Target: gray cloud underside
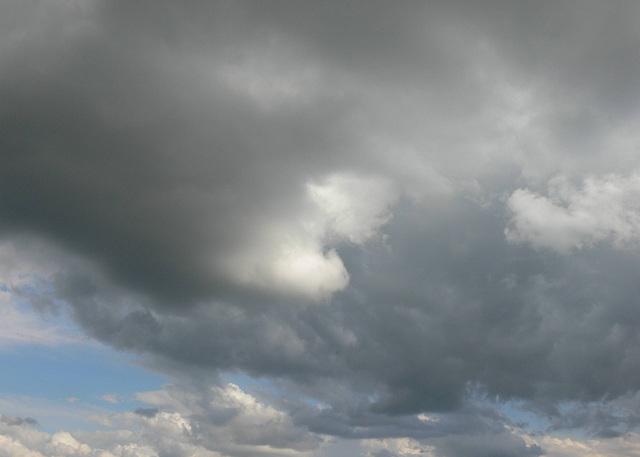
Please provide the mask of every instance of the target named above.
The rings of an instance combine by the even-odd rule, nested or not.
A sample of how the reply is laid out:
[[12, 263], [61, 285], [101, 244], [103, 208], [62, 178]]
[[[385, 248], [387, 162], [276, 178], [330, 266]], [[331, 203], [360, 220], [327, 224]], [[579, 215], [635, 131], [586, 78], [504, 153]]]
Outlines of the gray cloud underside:
[[[463, 408], [470, 392], [482, 392], [492, 399], [519, 399], [552, 408], [557, 402], [614, 399], [638, 391], [638, 257], [635, 248], [621, 250], [603, 240], [586, 249], [563, 254], [507, 241], [505, 196], [524, 186], [539, 191], [558, 170], [572, 175], [623, 173], [635, 167], [637, 142], [632, 135], [639, 104], [638, 6], [620, 1], [613, 7], [594, 2], [393, 2], [191, 2], [96, 2], [80, 5], [10, 2], [3, 6], [0, 82], [0, 229], [6, 239], [31, 235], [61, 249], [60, 268], [40, 300], [62, 300], [71, 306], [75, 319], [90, 335], [117, 348], [148, 354], [158, 365], [241, 371], [267, 378], [330, 405], [322, 412], [291, 408], [293, 419], [317, 432], [353, 437], [430, 434], [422, 423], [413, 431], [401, 415], [426, 411], [455, 412]], [[308, 187], [336, 174], [387, 179], [398, 194], [384, 208], [394, 215], [381, 230], [388, 236], [355, 244], [328, 229], [310, 233]], [[269, 284], [270, 244], [297, 237], [331, 269], [326, 281], [299, 290], [326, 298], [319, 301]], [[442, 442], [442, 450], [465, 445]]]
[[[302, 382], [312, 395], [345, 406], [343, 395], [368, 403], [368, 394], [380, 396], [373, 409], [389, 413], [416, 413], [424, 409], [447, 410], [455, 407], [468, 389], [478, 383], [489, 395], [505, 399], [596, 400], [604, 396], [618, 397], [634, 389], [638, 364], [635, 299], [637, 259], [605, 247], [568, 259], [506, 244], [500, 231], [500, 219], [464, 203], [439, 221], [435, 215], [422, 215], [429, 223], [407, 225], [411, 230], [396, 229], [407, 218], [417, 217], [414, 209], [409, 216], [398, 209], [394, 223], [388, 226], [390, 253], [384, 248], [365, 253], [346, 246], [342, 253], [352, 277], [350, 288], [334, 297], [331, 307], [315, 306], [300, 309], [268, 303], [246, 306], [217, 303], [193, 307], [188, 316], [164, 314], [142, 308], [132, 312], [119, 311], [108, 296], [102, 300], [99, 289], [81, 277], [60, 275], [55, 283], [61, 297], [73, 305], [77, 320], [95, 337], [121, 348], [144, 351], [186, 363], [222, 369], [241, 369], [257, 376], [284, 376]], [[363, 395], [323, 391], [329, 384], [346, 382]], [[468, 234], [467, 227], [474, 227], [475, 234]]]

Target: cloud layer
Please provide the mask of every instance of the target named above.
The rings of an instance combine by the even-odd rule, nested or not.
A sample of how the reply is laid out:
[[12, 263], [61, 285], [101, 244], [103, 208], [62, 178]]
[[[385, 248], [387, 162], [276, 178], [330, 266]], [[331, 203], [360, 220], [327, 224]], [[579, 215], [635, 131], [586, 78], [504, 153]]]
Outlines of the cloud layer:
[[[138, 353], [143, 364], [178, 380], [180, 389], [144, 394], [151, 406], [112, 418], [113, 431], [45, 434], [23, 424], [3, 423], [2, 442], [9, 455], [156, 455], [162, 446], [178, 455], [321, 455], [323, 443], [339, 438], [362, 440], [363, 456], [575, 455], [576, 446], [605, 454], [618, 446], [637, 446], [634, 416], [621, 414], [622, 401], [637, 394], [640, 363], [637, 296], [640, 180], [637, 169], [640, 58], [637, 3], [477, 2], [268, 2], [238, 0], [225, 2], [11, 1], [3, 3], [0, 24], [0, 116], [4, 131], [0, 137], [0, 302], [8, 319], [0, 328], [0, 342], [62, 343], [73, 339], [28, 317], [27, 303], [40, 312], [69, 315], [87, 336], [117, 349]], [[599, 442], [565, 441], [518, 426], [499, 412], [511, 401], [547, 423], [550, 433], [579, 429]], [[221, 381], [224, 372], [242, 373], [274, 387], [259, 398]]]

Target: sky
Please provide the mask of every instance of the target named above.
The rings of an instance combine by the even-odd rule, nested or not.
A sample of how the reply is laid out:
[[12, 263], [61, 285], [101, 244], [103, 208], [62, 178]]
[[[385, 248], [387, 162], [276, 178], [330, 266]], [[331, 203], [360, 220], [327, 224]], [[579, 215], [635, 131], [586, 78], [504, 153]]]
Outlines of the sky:
[[569, 1], [185, 0], [2, 0], [0, 10], [0, 457], [599, 457], [640, 456], [640, 82], [640, 2]]

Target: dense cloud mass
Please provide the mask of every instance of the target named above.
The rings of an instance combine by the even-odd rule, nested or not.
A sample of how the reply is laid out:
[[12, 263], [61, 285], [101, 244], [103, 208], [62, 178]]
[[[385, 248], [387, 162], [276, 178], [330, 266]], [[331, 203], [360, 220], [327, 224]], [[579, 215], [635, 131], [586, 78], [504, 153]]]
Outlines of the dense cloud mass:
[[[640, 181], [638, 167], [640, 6], [635, 2], [434, 1], [430, 2], [326, 1], [31, 1], [9, 0], [0, 7], [0, 254], [0, 303], [8, 309], [3, 341], [58, 341], [51, 331], [30, 322], [10, 302], [17, 295], [41, 312], [67, 312], [88, 336], [119, 350], [138, 353], [146, 365], [180, 381], [158, 394], [145, 393], [148, 406], [102, 422], [113, 431], [45, 434], [34, 429], [35, 420], [1, 415], [0, 453], [11, 455], [235, 455], [320, 455], [333, 440], [361, 440], [361, 456], [493, 457], [607, 455], [638, 448], [636, 403], [640, 389], [639, 293]], [[577, 430], [593, 438], [588, 442], [535, 432], [499, 412], [508, 403], [547, 422], [546, 433]], [[254, 396], [218, 377], [225, 372], [242, 373], [273, 386]]]

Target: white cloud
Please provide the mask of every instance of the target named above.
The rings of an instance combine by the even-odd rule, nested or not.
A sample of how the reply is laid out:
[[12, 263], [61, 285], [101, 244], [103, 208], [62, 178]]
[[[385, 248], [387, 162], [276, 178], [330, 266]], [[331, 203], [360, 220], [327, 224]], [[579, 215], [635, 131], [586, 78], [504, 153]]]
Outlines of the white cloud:
[[100, 397], [102, 400], [110, 403], [115, 404], [119, 403], [117, 396], [118, 395], [112, 394], [105, 394]]
[[307, 190], [310, 197], [320, 210], [318, 217], [324, 232], [333, 233], [340, 237], [344, 237], [355, 244], [362, 244], [376, 235], [381, 227], [391, 219], [390, 205], [398, 196], [398, 191], [389, 179], [374, 177], [361, 177], [344, 174], [334, 174], [327, 177], [321, 184], [313, 183], [307, 183]]
[[432, 416], [422, 413], [417, 415], [418, 419], [422, 421], [423, 422], [432, 423], [436, 423], [440, 421], [441, 420], [437, 418]]
[[274, 221], [265, 224], [244, 247], [230, 254], [223, 263], [223, 268], [229, 272], [236, 283], [319, 301], [329, 299], [334, 292], [344, 289], [349, 284], [349, 274], [337, 252], [329, 246], [333, 241], [346, 240], [357, 245], [361, 245], [379, 235], [382, 226], [391, 219], [390, 205], [399, 197], [399, 193], [390, 180], [377, 177], [363, 177], [347, 174], [332, 174], [319, 183], [309, 182], [306, 187], [307, 195], [306, 207], [300, 209], [293, 219]]
[[0, 434], [0, 452], [2, 452], [2, 455], [8, 457], [45, 457], [41, 453], [30, 449], [18, 439], [13, 438], [13, 437]]
[[547, 196], [525, 189], [517, 189], [510, 196], [506, 204], [512, 213], [510, 224], [505, 232], [508, 240], [512, 242], [529, 242], [536, 247], [547, 247], [562, 252], [589, 247], [598, 241], [609, 240], [618, 248], [635, 245], [640, 241], [640, 175], [635, 173], [628, 176], [613, 174], [600, 177], [592, 176], [586, 178], [581, 188], [574, 186], [564, 177], [557, 177], [549, 182]]
[[65, 455], [87, 455], [91, 453], [91, 448], [87, 445], [76, 440], [69, 432], [63, 431], [58, 431], [51, 438], [49, 448], [52, 448], [52, 454]]
[[379, 455], [380, 451], [386, 451], [388, 456], [399, 457], [434, 457], [436, 456], [434, 447], [424, 444], [414, 439], [406, 438], [389, 438], [385, 439], [371, 439], [361, 440], [361, 444], [366, 450], [365, 457], [373, 457]]
[[[140, 393], [138, 399], [149, 403], [162, 409], [171, 409], [182, 418], [191, 417], [190, 422], [184, 424], [184, 428], [193, 427], [210, 443], [213, 449], [222, 453], [234, 454], [249, 451], [251, 455], [283, 455], [301, 456], [306, 455], [320, 443], [305, 431], [297, 428], [289, 416], [284, 412], [265, 404], [233, 383], [220, 386], [213, 386], [205, 393], [190, 392], [173, 387], [169, 387], [165, 390]], [[195, 418], [205, 417], [212, 418], [209, 422]], [[151, 422], [156, 418], [142, 419]], [[155, 417], [161, 417], [161, 412]], [[139, 417], [134, 418], [139, 421]]]
[[[0, 455], [8, 457], [81, 457], [156, 457], [165, 453], [179, 457], [265, 456], [304, 457], [324, 455], [331, 443], [304, 430], [298, 429], [286, 413], [264, 403], [235, 384], [230, 383], [222, 386], [213, 386], [208, 391], [199, 393], [171, 386], [162, 390], [138, 393], [138, 399], [159, 407], [160, 411], [152, 416], [128, 412], [95, 416], [108, 430], [84, 431], [61, 430], [53, 434], [38, 431], [22, 421], [0, 421]], [[540, 446], [548, 457], [599, 457], [640, 456], [640, 433], [627, 433], [617, 438], [599, 439], [582, 439], [538, 434], [530, 435], [520, 429], [507, 427], [509, 432], [522, 439], [529, 446]], [[438, 439], [433, 442], [405, 437], [396, 438], [364, 439], [359, 442], [363, 450], [362, 456], [429, 457], [441, 456]], [[434, 422], [434, 418], [419, 414], [421, 421]]]
[[213, 457], [242, 455], [303, 457], [312, 455], [322, 441], [296, 426], [287, 414], [263, 403], [234, 384], [229, 384], [222, 386], [214, 386], [203, 394], [183, 390], [169, 385], [167, 390], [139, 393], [138, 398], [160, 407], [160, 411], [152, 415], [137, 414], [133, 412], [95, 415], [93, 419], [111, 430], [79, 431], [62, 430], [52, 434], [38, 431], [23, 423], [15, 426], [0, 422], [0, 455], [9, 457], [38, 456], [62, 457], [67, 456], [124, 457], [155, 457], [168, 454], [178, 457]]
[[346, 287], [349, 281], [349, 276], [343, 263], [335, 250], [329, 249], [325, 251], [320, 237], [320, 233], [312, 228], [302, 227], [286, 228], [278, 223], [263, 229], [252, 242], [234, 252], [223, 260], [223, 266], [232, 281], [240, 285], [254, 287], [273, 293], [301, 297], [317, 301], [329, 298], [333, 293]]

